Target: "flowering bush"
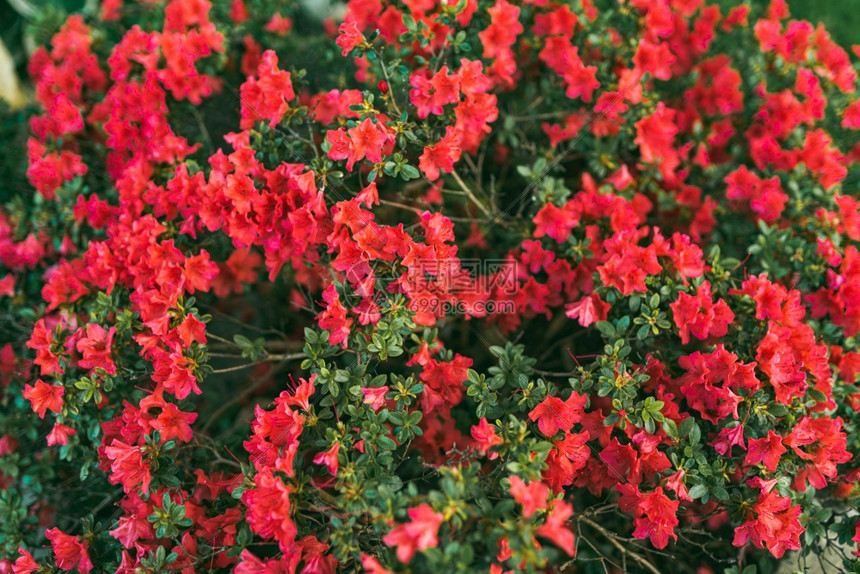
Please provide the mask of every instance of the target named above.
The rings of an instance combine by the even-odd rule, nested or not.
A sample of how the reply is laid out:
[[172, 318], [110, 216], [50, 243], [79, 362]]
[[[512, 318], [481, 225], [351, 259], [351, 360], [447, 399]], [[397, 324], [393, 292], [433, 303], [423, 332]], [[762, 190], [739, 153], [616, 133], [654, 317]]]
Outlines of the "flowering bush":
[[41, 108], [29, 119], [28, 166], [9, 166], [33, 187], [7, 201], [0, 216], [0, 300], [5, 328], [0, 356], [0, 572], [236, 572], [242, 574], [358, 572], [661, 572], [766, 572], [788, 552], [844, 554], [833, 568], [858, 571], [860, 448], [860, 239], [857, 65], [822, 27], [790, 18], [784, 1], [712, 6], [701, 0], [349, 1], [340, 19], [318, 21], [306, 8], [260, 0], [211, 3], [206, 0], [103, 1], [97, 14], [69, 17], [28, 65]]

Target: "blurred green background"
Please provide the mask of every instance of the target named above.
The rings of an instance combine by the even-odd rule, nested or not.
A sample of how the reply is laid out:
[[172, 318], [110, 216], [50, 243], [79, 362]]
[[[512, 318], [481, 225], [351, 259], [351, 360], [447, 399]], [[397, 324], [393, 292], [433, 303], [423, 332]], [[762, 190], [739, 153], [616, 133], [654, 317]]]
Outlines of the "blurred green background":
[[860, 44], [860, 0], [789, 0], [789, 4], [793, 18], [809, 20], [815, 22], [822, 22], [837, 42], [849, 50], [852, 44]]

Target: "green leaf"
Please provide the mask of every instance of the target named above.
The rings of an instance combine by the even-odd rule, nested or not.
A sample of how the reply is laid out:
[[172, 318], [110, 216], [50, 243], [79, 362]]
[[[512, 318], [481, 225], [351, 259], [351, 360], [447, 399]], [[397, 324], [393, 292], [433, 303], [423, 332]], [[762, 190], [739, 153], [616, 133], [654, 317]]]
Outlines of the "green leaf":
[[615, 327], [610, 323], [606, 321], [598, 321], [595, 325], [600, 332], [607, 338], [615, 338], [616, 334]]
[[677, 424], [671, 419], [665, 419], [662, 426], [666, 434], [671, 438], [679, 438], [679, 430]]
[[679, 428], [679, 436], [684, 437], [688, 436], [691, 432], [692, 428], [695, 424], [695, 421], [693, 417], [688, 417], [682, 422]]
[[697, 484], [690, 488], [688, 493], [691, 499], [698, 499], [707, 494], [708, 490], [706, 486], [701, 484]]
[[403, 164], [401, 167], [401, 175], [405, 180], [420, 178], [420, 172], [414, 167], [408, 164]]
[[701, 438], [701, 431], [698, 425], [694, 423], [690, 431], [689, 436], [690, 444], [694, 445], [698, 444]]

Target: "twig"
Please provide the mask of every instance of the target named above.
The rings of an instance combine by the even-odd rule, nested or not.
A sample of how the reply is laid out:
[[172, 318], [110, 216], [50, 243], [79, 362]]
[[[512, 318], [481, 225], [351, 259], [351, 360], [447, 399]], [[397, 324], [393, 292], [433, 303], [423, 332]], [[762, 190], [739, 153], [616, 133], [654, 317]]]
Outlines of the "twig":
[[264, 362], [267, 360], [262, 360], [254, 362], [227, 368], [213, 370], [210, 374], [221, 374], [238, 371], [247, 368], [255, 366]]
[[206, 335], [209, 338], [219, 341], [228, 345], [234, 348], [242, 348], [234, 342], [210, 332], [207, 332]]
[[392, 82], [388, 72], [386, 62], [381, 58], [381, 54], [376, 52], [380, 62], [386, 82], [389, 88], [388, 93], [390, 100], [399, 120], [402, 114], [397, 104], [395, 96], [395, 91], [393, 88]]
[[623, 545], [607, 530], [599, 524], [584, 516], [580, 515], [578, 519], [598, 531], [614, 546], [625, 556], [628, 556], [641, 565], [649, 571], [655, 574], [660, 574], [660, 571], [650, 562], [639, 554], [631, 551]]
[[265, 360], [270, 361], [288, 361], [292, 360], [303, 359], [307, 356], [303, 353], [293, 353], [291, 354], [271, 355], [267, 355]]
[[[421, 211], [419, 208], [388, 200], [380, 199], [381, 204], [406, 210], [416, 214]], [[447, 215], [445, 217], [450, 220], [456, 222], [481, 222], [486, 220], [483, 219], [451, 216]]]
[[455, 170], [451, 172], [452, 177], [455, 179], [467, 196], [484, 214], [488, 218], [492, 219], [492, 214], [486, 206], [478, 200], [472, 191]]
[[537, 374], [544, 376], [559, 377], [569, 377], [573, 376], [576, 372], [554, 372], [539, 370], [541, 369], [532, 368], [532, 371]]
[[[256, 382], [228, 401], [224, 403], [210, 415], [203, 427], [201, 429], [201, 433], [206, 433], [213, 422], [230, 407], [246, 398], [270, 381], [270, 377], [263, 377]], [[236, 370], [268, 361], [278, 361], [285, 362], [289, 360], [301, 358], [305, 357], [304, 353], [296, 353], [298, 354], [276, 355], [269, 355], [263, 360], [250, 364], [242, 365], [232, 370]], [[228, 371], [223, 369], [222, 372]]]

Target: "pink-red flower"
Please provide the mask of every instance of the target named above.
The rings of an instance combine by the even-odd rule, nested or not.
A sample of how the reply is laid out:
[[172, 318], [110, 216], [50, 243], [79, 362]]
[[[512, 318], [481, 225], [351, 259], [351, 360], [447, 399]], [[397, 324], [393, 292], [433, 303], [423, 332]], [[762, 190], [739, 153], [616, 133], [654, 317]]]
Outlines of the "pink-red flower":
[[499, 453], [490, 451], [495, 446], [504, 444], [504, 440], [496, 434], [494, 426], [489, 424], [486, 417], [482, 417], [478, 424], [472, 426], [471, 435], [475, 439], [478, 450], [490, 460], [498, 459]]
[[546, 485], [539, 481], [535, 481], [525, 484], [522, 479], [516, 476], [509, 477], [510, 485], [510, 492], [513, 497], [522, 507], [522, 511], [523, 517], [527, 518], [533, 515], [537, 510], [541, 510], [546, 508], [549, 494], [549, 489]]
[[529, 418], [533, 421], [537, 421], [539, 430], [546, 436], [553, 436], [560, 430], [569, 431], [573, 425], [581, 420], [584, 407], [588, 400], [588, 395], [580, 395], [574, 391], [567, 400], [563, 401], [557, 397], [549, 396], [529, 412]]
[[82, 542], [77, 538], [64, 533], [57, 528], [46, 530], [45, 535], [51, 543], [52, 549], [54, 553], [56, 565], [61, 569], [67, 571], [76, 571], [85, 574], [93, 570], [93, 565], [88, 554], [88, 542]]
[[779, 495], [776, 491], [764, 488], [753, 505], [749, 508], [746, 521], [735, 529], [733, 544], [740, 547], [749, 541], [759, 548], [766, 548], [777, 558], [781, 558], [787, 550], [798, 550], [801, 544], [799, 537], [805, 530], [800, 523], [799, 518], [802, 511], [800, 505], [792, 505], [789, 497]]
[[241, 111], [241, 129], [247, 129], [253, 126], [256, 122], [265, 120], [272, 126], [278, 124], [290, 107], [289, 102], [295, 98], [291, 80], [291, 73], [278, 69], [278, 58], [275, 52], [267, 49], [262, 56], [262, 61], [257, 70], [257, 77], [250, 77], [242, 85], [240, 89], [242, 102]]
[[39, 418], [44, 418], [45, 413], [49, 410], [55, 413], [59, 413], [63, 405], [64, 386], [51, 385], [39, 379], [32, 385], [25, 385], [23, 393], [24, 398], [30, 401], [33, 411], [39, 414]]
[[434, 511], [430, 505], [423, 503], [418, 506], [407, 511], [411, 522], [397, 526], [383, 537], [383, 541], [391, 547], [396, 547], [396, 554], [399, 560], [404, 563], [410, 562], [416, 550], [421, 551], [438, 546], [438, 529], [444, 521], [444, 514]]
[[678, 300], [670, 304], [675, 324], [679, 328], [681, 343], [688, 344], [691, 335], [699, 339], [705, 339], [711, 336], [718, 337], [726, 336], [728, 329], [728, 325], [734, 321], [734, 314], [724, 300], [720, 299], [714, 304], [711, 292], [711, 285], [709, 281], [704, 281], [697, 288], [694, 296], [684, 292], [679, 293]]

